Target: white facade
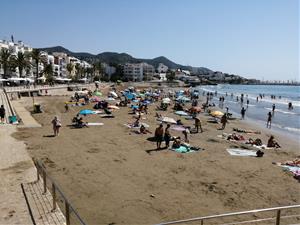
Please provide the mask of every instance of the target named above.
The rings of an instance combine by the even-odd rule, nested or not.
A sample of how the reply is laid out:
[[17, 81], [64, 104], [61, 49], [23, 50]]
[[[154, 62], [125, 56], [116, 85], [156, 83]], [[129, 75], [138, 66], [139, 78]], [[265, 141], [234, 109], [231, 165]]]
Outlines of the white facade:
[[124, 74], [127, 79], [133, 81], [142, 81], [143, 79], [143, 67], [141, 63], [136, 64], [128, 63], [124, 65]]
[[168, 66], [164, 65], [163, 63], [159, 63], [158, 67], [157, 68], [158, 73], [166, 73], [168, 70]]
[[138, 63], [134, 64], [130, 63], [128, 63], [124, 65], [124, 74], [127, 79], [131, 81], [143, 81], [144, 79], [147, 80], [151, 80], [153, 76], [155, 73], [155, 69], [153, 66], [146, 63]]

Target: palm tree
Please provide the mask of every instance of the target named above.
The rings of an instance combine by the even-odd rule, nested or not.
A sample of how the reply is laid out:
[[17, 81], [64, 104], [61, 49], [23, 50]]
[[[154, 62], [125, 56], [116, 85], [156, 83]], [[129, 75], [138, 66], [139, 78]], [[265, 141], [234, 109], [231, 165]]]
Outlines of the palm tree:
[[43, 74], [45, 74], [47, 84], [48, 83], [52, 83], [53, 81], [53, 75], [54, 73], [52, 64], [44, 64], [44, 67]]
[[9, 61], [11, 54], [11, 52], [7, 49], [3, 48], [0, 53], [0, 63], [2, 66], [4, 73], [4, 74], [3, 78], [6, 79], [7, 77], [7, 72], [9, 68], [10, 60]]
[[70, 63], [66, 65], [68, 66], [66, 68], [69, 74], [69, 78], [71, 78], [73, 69], [74, 69], [74, 65]]
[[35, 63], [36, 69], [35, 85], [36, 83], [37, 85], [37, 83], [39, 76], [39, 64], [42, 60], [42, 58], [41, 51], [38, 49], [33, 49], [31, 55], [31, 56]]
[[72, 78], [76, 81], [78, 81], [80, 78], [80, 76], [82, 69], [80, 64], [76, 64], [75, 67], [76, 73], [74, 78]]
[[28, 68], [29, 66], [28, 55], [21, 52], [18, 52], [17, 56], [15, 58], [14, 56], [15, 63], [18, 68], [19, 72], [19, 76], [22, 77], [24, 69]]

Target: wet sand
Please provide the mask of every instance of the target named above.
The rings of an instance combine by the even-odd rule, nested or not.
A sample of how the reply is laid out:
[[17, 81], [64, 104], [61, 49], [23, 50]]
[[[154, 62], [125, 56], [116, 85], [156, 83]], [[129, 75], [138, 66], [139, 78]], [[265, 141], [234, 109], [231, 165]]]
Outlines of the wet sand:
[[[67, 126], [71, 124], [71, 120], [81, 109], [92, 108], [93, 104], [83, 107], [71, 107], [69, 112], [65, 113], [64, 102], [70, 97], [64, 96], [45, 96], [34, 99], [41, 103], [44, 113], [32, 115], [43, 126], [39, 128], [22, 128], [13, 136], [24, 141], [31, 156], [42, 160], [51, 174], [61, 187], [87, 224], [154, 224], [159, 222], [221, 213], [287, 205], [299, 204], [300, 200], [299, 183], [291, 175], [272, 163], [294, 159], [299, 152], [299, 146], [297, 142], [286, 142], [284, 137], [275, 136], [283, 148], [276, 150], [264, 150], [265, 154], [263, 158], [249, 157], [235, 157], [228, 154], [225, 148], [241, 146], [237, 143], [233, 143], [216, 137], [224, 132], [231, 133], [233, 127], [252, 129], [259, 129], [239, 120], [231, 121], [224, 130], [217, 130], [220, 125], [206, 122], [209, 117], [200, 113], [204, 133], [193, 134], [189, 135], [191, 145], [202, 147], [204, 151], [182, 154], [167, 150], [155, 151], [156, 144], [147, 140], [152, 134], [142, 135], [136, 134], [122, 124], [134, 121], [127, 106], [113, 112], [115, 118], [102, 118], [98, 115], [83, 117], [86, 122], [103, 122], [104, 126], [92, 126], [88, 128], [74, 129]], [[158, 124], [154, 117], [158, 103], [149, 107], [149, 115], [143, 116], [142, 122], [149, 124], [153, 133]], [[56, 114], [62, 121], [63, 126], [59, 137], [51, 137], [52, 131], [51, 121]], [[261, 135], [243, 134], [246, 138], [261, 138], [265, 144], [272, 131], [263, 130]], [[178, 118], [169, 106], [168, 112], [159, 111], [163, 115]], [[30, 98], [22, 98], [20, 102], [30, 108], [32, 103]], [[183, 124], [193, 126], [193, 121], [182, 119]], [[183, 134], [171, 130], [171, 135], [178, 136]]]

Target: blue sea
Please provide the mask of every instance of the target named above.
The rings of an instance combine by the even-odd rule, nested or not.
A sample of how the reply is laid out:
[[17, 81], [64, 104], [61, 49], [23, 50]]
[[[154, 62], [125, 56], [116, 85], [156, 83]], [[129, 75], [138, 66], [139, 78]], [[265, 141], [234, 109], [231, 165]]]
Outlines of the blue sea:
[[[247, 109], [245, 119], [247, 120], [251, 120], [261, 125], [266, 125], [267, 117], [268, 112], [272, 111], [272, 105], [275, 104], [275, 111], [272, 120], [272, 129], [273, 129], [294, 135], [300, 135], [300, 86], [267, 85], [235, 85], [219, 84], [221, 85], [203, 86], [198, 86], [197, 88], [203, 95], [203, 91], [217, 93], [213, 98], [212, 102], [219, 106], [225, 110], [225, 106], [229, 108], [229, 112], [234, 114], [235, 116], [240, 117], [240, 113], [242, 106]], [[219, 98], [222, 96], [226, 97], [225, 98], [224, 104], [219, 105]], [[292, 111], [288, 109], [288, 103], [292, 102], [293, 107]], [[242, 105], [240, 99], [242, 93], [244, 96], [244, 100]], [[265, 96], [257, 101], [257, 98], [260, 94]], [[275, 96], [275, 99], [271, 98], [271, 94]], [[247, 98], [249, 101], [248, 108], [247, 105]], [[239, 101], [235, 100], [238, 95]], [[232, 93], [234, 97], [230, 97]]]

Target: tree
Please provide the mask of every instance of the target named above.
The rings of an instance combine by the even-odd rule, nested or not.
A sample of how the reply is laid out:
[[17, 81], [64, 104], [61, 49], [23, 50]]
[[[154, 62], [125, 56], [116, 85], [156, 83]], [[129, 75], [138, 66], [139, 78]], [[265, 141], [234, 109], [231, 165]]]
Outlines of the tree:
[[35, 83], [36, 85], [39, 77], [39, 64], [42, 60], [42, 58], [41, 51], [38, 49], [33, 49], [31, 55], [31, 56], [35, 63], [36, 69]]
[[46, 82], [48, 83], [52, 83], [54, 80], [53, 75], [54, 73], [52, 64], [44, 64], [44, 68], [43, 73], [44, 74], [46, 78]]
[[16, 67], [18, 67], [19, 72], [19, 76], [22, 77], [24, 69], [28, 68], [30, 65], [28, 59], [28, 55], [23, 53], [24, 52], [18, 52], [18, 53], [16, 57], [14, 57]]
[[168, 70], [166, 74], [167, 81], [171, 82], [172, 81], [175, 79], [175, 72], [174, 71]]
[[7, 72], [9, 68], [10, 64], [9, 66], [10, 63], [9, 58], [10, 60], [11, 52], [7, 49], [3, 48], [0, 53], [0, 63], [2, 66], [4, 73], [4, 74], [3, 78], [6, 79], [7, 77]]
[[66, 65], [68, 66], [66, 68], [69, 74], [69, 78], [73, 77], [72, 76], [72, 72], [74, 68], [74, 65], [70, 63]]
[[75, 67], [76, 73], [74, 77], [72, 78], [74, 81], [78, 81], [80, 79], [81, 69], [82, 71], [80, 64], [76, 64]]

